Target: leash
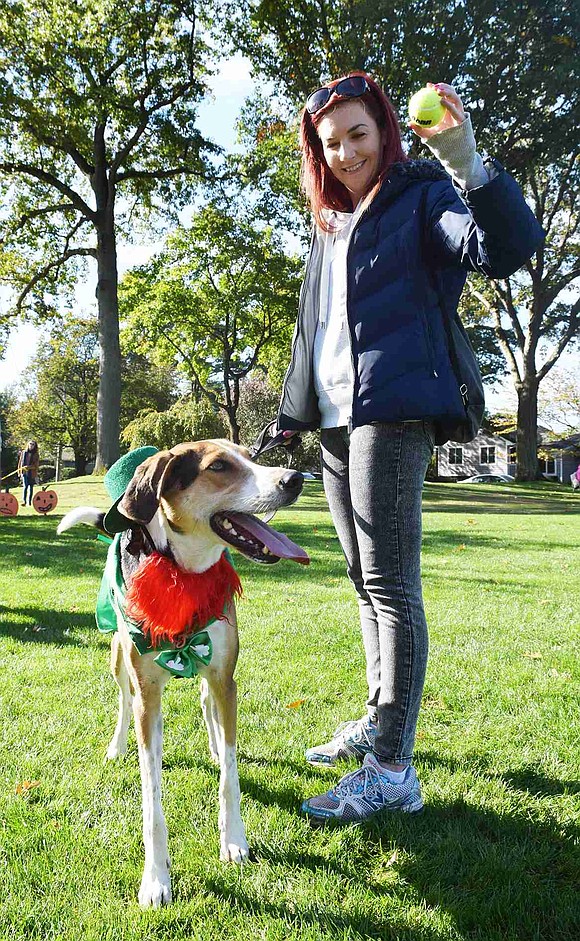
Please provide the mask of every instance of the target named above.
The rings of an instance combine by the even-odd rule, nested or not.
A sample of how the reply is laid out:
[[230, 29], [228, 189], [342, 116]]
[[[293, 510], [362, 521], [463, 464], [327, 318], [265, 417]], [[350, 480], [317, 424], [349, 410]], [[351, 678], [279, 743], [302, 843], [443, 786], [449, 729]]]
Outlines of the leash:
[[1, 478], [0, 479], [0, 483], [4, 481], [12, 476], [19, 474], [22, 472], [29, 470], [32, 466], [24, 466], [16, 470]]
[[301, 443], [300, 435], [296, 434], [288, 438], [283, 431], [274, 433], [277, 426], [277, 421], [273, 420], [264, 427], [252, 445], [248, 448], [252, 460], [255, 461], [262, 455], [278, 447], [283, 447], [288, 453], [292, 453]]

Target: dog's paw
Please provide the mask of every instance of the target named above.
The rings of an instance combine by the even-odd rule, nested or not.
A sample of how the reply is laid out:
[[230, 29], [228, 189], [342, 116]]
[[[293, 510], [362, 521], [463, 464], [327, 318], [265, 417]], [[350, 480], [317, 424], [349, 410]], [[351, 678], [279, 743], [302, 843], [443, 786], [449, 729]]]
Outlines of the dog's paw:
[[127, 752], [127, 745], [123, 745], [116, 743], [112, 741], [109, 746], [106, 753], [106, 760], [113, 760], [124, 757]]
[[157, 870], [152, 872], [144, 872], [138, 896], [138, 900], [141, 907], [146, 908], [157, 908], [170, 903], [172, 898], [170, 878], [168, 871]]
[[230, 842], [223, 845], [221, 850], [220, 857], [222, 861], [235, 863], [240, 865], [248, 861], [250, 852], [248, 845], [244, 838], [244, 841]]

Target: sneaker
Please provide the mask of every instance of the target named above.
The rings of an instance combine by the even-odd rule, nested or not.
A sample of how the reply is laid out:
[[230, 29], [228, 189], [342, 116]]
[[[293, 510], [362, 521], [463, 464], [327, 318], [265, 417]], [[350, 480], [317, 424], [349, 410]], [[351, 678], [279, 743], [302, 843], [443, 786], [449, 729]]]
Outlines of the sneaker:
[[312, 823], [356, 823], [364, 821], [383, 811], [399, 811], [409, 813], [415, 813], [423, 809], [420, 785], [414, 768], [409, 765], [402, 783], [396, 784], [389, 779], [373, 754], [366, 754], [361, 768], [344, 776], [335, 787], [323, 794], [303, 801], [302, 810]]
[[334, 766], [337, 760], [346, 759], [353, 757], [361, 759], [367, 754], [372, 752], [376, 736], [377, 726], [367, 715], [358, 720], [343, 722], [336, 730], [331, 741], [320, 746], [308, 749], [305, 753], [306, 760], [313, 765]]

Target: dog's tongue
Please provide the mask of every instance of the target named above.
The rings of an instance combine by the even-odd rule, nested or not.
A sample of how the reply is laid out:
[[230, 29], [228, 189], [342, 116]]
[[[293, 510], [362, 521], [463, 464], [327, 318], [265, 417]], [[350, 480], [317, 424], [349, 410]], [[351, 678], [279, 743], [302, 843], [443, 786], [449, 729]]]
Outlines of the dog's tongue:
[[253, 535], [259, 540], [276, 556], [293, 560], [301, 564], [308, 565], [310, 560], [306, 552], [284, 534], [277, 531], [253, 515], [228, 511], [227, 516], [234, 525], [238, 525]]

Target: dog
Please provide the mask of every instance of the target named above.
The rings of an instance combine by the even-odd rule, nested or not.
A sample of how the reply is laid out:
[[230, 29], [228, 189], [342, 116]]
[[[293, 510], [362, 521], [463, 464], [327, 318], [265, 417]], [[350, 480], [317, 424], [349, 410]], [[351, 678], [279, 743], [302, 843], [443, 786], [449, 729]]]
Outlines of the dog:
[[[252, 560], [269, 565], [284, 557], [307, 565], [310, 559], [300, 547], [251, 514], [267, 513], [292, 504], [302, 491], [303, 475], [281, 467], [268, 467], [254, 464], [247, 449], [225, 440], [208, 440], [181, 444], [150, 456], [136, 469], [115, 509], [129, 527], [116, 538], [122, 579], [130, 593], [150, 560], [177, 567], [186, 579], [214, 572], [227, 547], [233, 547]], [[124, 619], [117, 613], [111, 652], [111, 670], [119, 689], [119, 709], [116, 727], [106, 755], [111, 760], [126, 754], [131, 709], [135, 722], [142, 786], [143, 810], [144, 868], [138, 896], [140, 906], [156, 908], [171, 901], [171, 888], [167, 830], [161, 802], [162, 733], [161, 693], [172, 673], [158, 663], [156, 648], [140, 654]], [[231, 596], [217, 619], [205, 628], [209, 643], [198, 645], [202, 712], [207, 727], [211, 756], [220, 766], [219, 805], [220, 856], [223, 860], [242, 864], [250, 854], [240, 811], [240, 792], [236, 756], [236, 686], [234, 672], [238, 655], [238, 635], [234, 601]], [[56, 532], [60, 533], [83, 521], [105, 531], [107, 516], [92, 508], [79, 508], [65, 515]], [[174, 658], [167, 661], [175, 674], [179, 665]], [[211, 645], [211, 662], [204, 656]]]

